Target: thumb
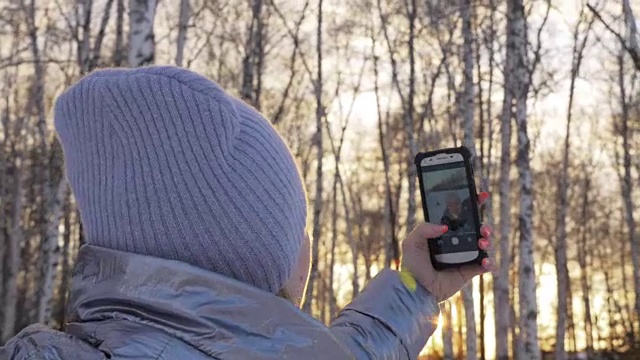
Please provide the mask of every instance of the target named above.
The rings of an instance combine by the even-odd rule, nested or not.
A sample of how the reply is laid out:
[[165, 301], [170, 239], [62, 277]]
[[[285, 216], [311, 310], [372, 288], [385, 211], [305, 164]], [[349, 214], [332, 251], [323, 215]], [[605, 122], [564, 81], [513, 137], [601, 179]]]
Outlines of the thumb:
[[446, 225], [435, 224], [427, 223], [423, 223], [418, 225], [410, 235], [410, 237], [416, 238], [416, 240], [436, 238], [448, 231], [448, 226]]

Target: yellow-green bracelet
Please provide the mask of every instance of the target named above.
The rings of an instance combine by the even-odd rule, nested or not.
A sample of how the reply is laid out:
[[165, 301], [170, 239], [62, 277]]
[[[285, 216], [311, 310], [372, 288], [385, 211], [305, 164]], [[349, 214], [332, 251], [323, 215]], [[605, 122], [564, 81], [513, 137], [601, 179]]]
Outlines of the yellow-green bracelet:
[[401, 270], [399, 273], [400, 278], [405, 287], [412, 292], [415, 292], [417, 288], [417, 282], [414, 277], [411, 273], [405, 270]]

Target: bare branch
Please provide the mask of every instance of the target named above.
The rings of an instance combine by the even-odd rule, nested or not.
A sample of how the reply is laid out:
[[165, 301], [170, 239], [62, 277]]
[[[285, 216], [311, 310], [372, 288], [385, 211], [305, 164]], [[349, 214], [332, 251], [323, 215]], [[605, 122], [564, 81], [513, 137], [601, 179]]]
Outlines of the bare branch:
[[[611, 27], [602, 17], [598, 11], [590, 4], [587, 4], [588, 9], [592, 12], [597, 19], [605, 26], [605, 28], [617, 38], [624, 49], [631, 57], [634, 63], [634, 65], [637, 71], [640, 71], [640, 52], [638, 49], [630, 47], [622, 35]], [[635, 34], [631, 34], [631, 36], [635, 36]]]

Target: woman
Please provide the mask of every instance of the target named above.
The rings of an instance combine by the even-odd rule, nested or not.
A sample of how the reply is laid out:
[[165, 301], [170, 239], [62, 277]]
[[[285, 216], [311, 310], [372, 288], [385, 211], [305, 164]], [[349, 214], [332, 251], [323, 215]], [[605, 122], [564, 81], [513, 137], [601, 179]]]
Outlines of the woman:
[[[299, 310], [309, 275], [311, 240], [305, 234], [308, 207], [300, 176], [291, 153], [270, 123], [250, 106], [224, 92], [217, 84], [188, 70], [172, 67], [152, 67], [129, 70], [111, 69], [97, 71], [84, 78], [59, 97], [55, 109], [55, 127], [64, 150], [66, 174], [79, 207], [85, 231], [86, 243], [79, 251], [68, 306], [70, 316], [63, 333], [32, 324], [0, 348], [0, 359], [349, 359], [415, 359], [433, 331], [439, 303], [457, 292], [465, 283], [487, 268], [473, 267], [454, 272], [435, 272], [429, 261], [427, 240], [447, 231], [443, 225], [419, 224], [403, 243], [403, 272], [382, 270], [328, 328]], [[479, 245], [486, 249], [490, 244], [483, 238]]]

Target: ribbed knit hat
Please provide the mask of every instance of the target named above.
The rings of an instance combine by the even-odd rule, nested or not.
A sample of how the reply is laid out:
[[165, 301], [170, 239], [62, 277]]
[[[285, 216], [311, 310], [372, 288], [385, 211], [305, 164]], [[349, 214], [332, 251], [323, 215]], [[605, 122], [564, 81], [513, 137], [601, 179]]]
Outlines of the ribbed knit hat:
[[306, 199], [298, 169], [288, 148], [271, 124], [253, 108], [228, 94], [211, 80], [185, 69], [164, 66], [133, 69], [109, 69], [96, 71], [84, 78], [60, 96], [55, 107], [55, 126], [64, 150], [66, 174], [78, 203], [87, 244], [128, 252], [181, 261], [233, 278], [271, 292], [278, 292], [289, 277], [300, 253], [306, 220]]

